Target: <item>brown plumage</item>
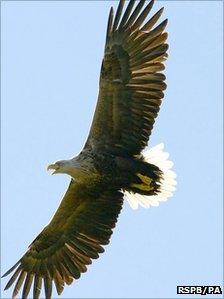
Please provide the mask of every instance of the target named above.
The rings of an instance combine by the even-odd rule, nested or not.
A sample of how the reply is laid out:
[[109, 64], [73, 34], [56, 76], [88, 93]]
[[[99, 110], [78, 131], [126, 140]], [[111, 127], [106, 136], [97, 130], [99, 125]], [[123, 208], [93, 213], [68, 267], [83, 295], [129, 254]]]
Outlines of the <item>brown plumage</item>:
[[109, 17], [106, 40], [105, 53], [102, 65], [100, 81], [100, 89], [97, 106], [89, 136], [86, 146], [90, 146], [92, 141], [96, 147], [112, 150], [134, 155], [140, 153], [142, 149], [146, 146], [163, 97], [163, 91], [166, 87], [164, 75], [160, 73], [164, 68], [163, 62], [167, 56], [166, 52], [169, 46], [165, 43], [168, 34], [163, 31], [167, 24], [167, 19], [151, 30], [161, 15], [163, 10], [161, 9], [147, 22], [143, 25], [145, 19], [153, 6], [153, 1], [149, 2], [145, 9], [140, 13], [143, 7], [145, 1], [140, 1], [132, 13], [131, 12], [135, 1], [130, 1], [126, 11], [118, 26], [121, 10], [125, 1], [120, 1], [115, 19], [115, 23], [112, 22], [113, 14], [113, 9], [111, 9]]
[[[4, 277], [14, 271], [5, 289], [10, 288], [14, 283], [13, 298], [15, 298], [22, 289], [22, 298], [25, 299], [33, 288], [33, 298], [38, 299], [42, 287], [45, 291], [45, 298], [51, 298], [53, 282], [56, 287], [57, 293], [61, 294], [66, 284], [70, 285], [74, 279], [78, 279], [82, 273], [86, 272], [93, 259], [97, 259], [104, 250], [103, 246], [108, 244], [123, 203], [123, 195], [122, 190], [129, 190], [134, 177], [131, 170], [133, 166], [137, 169], [141, 162], [134, 164], [134, 157], [139, 156], [147, 144], [164, 95], [163, 92], [166, 87], [165, 76], [161, 73], [164, 69], [163, 61], [166, 59], [168, 46], [166, 43], [167, 35], [164, 31], [167, 20], [154, 27], [162, 13], [162, 8], [145, 23], [154, 1], [149, 2], [146, 6], [144, 0], [137, 2], [130, 0], [124, 13], [122, 12], [126, 1], [120, 0], [115, 17], [111, 8], [108, 21], [105, 50], [101, 71], [99, 97], [88, 139], [83, 150], [75, 161], [88, 170], [88, 175], [83, 171], [75, 176], [67, 171], [72, 177], [71, 182], [56, 213], [51, 221], [31, 244], [28, 250], [15, 266], [6, 272]], [[160, 179], [161, 173], [157, 167], [148, 172], [156, 182]], [[130, 170], [125, 178], [123, 165], [130, 165]], [[141, 183], [136, 181], [135, 186]], [[144, 175], [148, 173], [146, 168]], [[104, 163], [106, 169], [102, 168]]]

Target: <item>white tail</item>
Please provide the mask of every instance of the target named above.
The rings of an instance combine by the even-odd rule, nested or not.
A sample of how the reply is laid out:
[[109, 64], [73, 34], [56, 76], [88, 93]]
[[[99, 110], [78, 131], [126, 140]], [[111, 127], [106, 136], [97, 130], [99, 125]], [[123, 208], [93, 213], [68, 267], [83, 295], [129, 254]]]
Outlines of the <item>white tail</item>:
[[150, 196], [141, 195], [136, 193], [130, 193], [126, 191], [124, 193], [130, 205], [133, 209], [137, 209], [140, 206], [147, 208], [151, 206], [159, 206], [160, 201], [167, 201], [168, 197], [172, 197], [173, 193], [176, 189], [176, 183], [177, 185], [176, 179], [175, 181], [176, 176], [175, 172], [170, 169], [173, 167], [173, 161], [168, 160], [169, 154], [163, 151], [164, 147], [163, 142], [154, 147], [146, 150], [142, 153], [144, 158], [147, 163], [153, 164], [159, 167], [163, 173], [163, 177], [160, 183], [161, 187], [160, 188], [161, 192], [156, 195]]

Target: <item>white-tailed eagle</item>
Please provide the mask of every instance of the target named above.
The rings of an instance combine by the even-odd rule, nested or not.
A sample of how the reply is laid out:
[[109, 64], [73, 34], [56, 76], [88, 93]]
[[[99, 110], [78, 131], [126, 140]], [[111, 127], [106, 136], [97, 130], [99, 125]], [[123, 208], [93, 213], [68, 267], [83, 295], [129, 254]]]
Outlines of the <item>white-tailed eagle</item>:
[[13, 296], [14, 299], [22, 288], [22, 299], [27, 298], [32, 286], [34, 299], [39, 298], [42, 286], [45, 290], [45, 298], [51, 298], [53, 282], [59, 295], [62, 293], [65, 284], [69, 285], [83, 273], [87, 271], [87, 266], [104, 251], [103, 246], [109, 243], [110, 238], [123, 204], [123, 198], [126, 198], [132, 207], [158, 205], [160, 201], [164, 201], [171, 196], [175, 188], [175, 173], [171, 170], [172, 162], [168, 160], [168, 153], [163, 152], [163, 143], [144, 152], [162, 101], [166, 87], [163, 63], [167, 57], [167, 34], [164, 30], [167, 24], [167, 19], [158, 24], [158, 20], [163, 12], [163, 7], [152, 17], [148, 17], [153, 5], [154, 1], [145, 4], [145, 0], [136, 1], [132, 0], [128, 1], [125, 9], [125, 0], [120, 0], [116, 13], [110, 10], [107, 28], [105, 48], [101, 71], [98, 100], [90, 132], [85, 145], [80, 154], [72, 159], [59, 161], [47, 167], [57, 173], [65, 173], [71, 177], [71, 181], [58, 209], [50, 222], [30, 245], [28, 250], [22, 257], [4, 276], [12, 274], [5, 289], [10, 288], [14, 283]]

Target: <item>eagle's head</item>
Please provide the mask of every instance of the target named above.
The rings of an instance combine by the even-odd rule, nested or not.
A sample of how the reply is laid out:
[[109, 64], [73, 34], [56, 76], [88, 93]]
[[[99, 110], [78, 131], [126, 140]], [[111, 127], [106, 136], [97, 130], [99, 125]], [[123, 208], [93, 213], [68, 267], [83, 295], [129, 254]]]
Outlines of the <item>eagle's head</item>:
[[61, 160], [59, 161], [58, 161], [53, 164], [48, 165], [47, 170], [52, 170], [51, 174], [54, 175], [52, 174], [63, 173], [68, 173], [68, 171], [70, 168], [70, 164], [68, 160]]
[[62, 160], [58, 161], [53, 164], [48, 165], [47, 170], [52, 170], [52, 173], [50, 174], [67, 174], [77, 180], [83, 177], [85, 171], [82, 167], [81, 163], [75, 158], [73, 158], [69, 160]]

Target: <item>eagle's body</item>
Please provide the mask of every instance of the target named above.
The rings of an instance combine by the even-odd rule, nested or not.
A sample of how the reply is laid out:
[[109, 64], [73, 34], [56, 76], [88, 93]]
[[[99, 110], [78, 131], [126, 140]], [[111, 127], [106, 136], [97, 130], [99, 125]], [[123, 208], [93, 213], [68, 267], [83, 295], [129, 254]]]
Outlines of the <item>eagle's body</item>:
[[[160, 185], [157, 185], [162, 177], [162, 173], [157, 166], [145, 162], [143, 157], [133, 157], [123, 156], [106, 152], [102, 152], [91, 150], [83, 150], [78, 156], [69, 160], [58, 161], [56, 165], [59, 163], [60, 167], [57, 171], [57, 169], [52, 173], [65, 173], [72, 177], [72, 181], [85, 184], [96, 186], [98, 184], [105, 187], [109, 184], [112, 189], [117, 190], [124, 190], [136, 192], [142, 194], [151, 195], [156, 192], [156, 186], [158, 190]], [[141, 176], [141, 175], [148, 178], [151, 184], [148, 184], [146, 191], [142, 187], [143, 182]], [[48, 165], [48, 169], [55, 169], [55, 164]]]
[[64, 283], [69, 284], [87, 270], [87, 266], [104, 251], [102, 245], [108, 244], [122, 206], [125, 195], [132, 208], [154, 206], [170, 197], [175, 189], [175, 173], [171, 170], [172, 162], [167, 160], [169, 154], [164, 152], [162, 144], [143, 152], [147, 144], [164, 95], [162, 91], [166, 88], [163, 62], [166, 58], [168, 46], [166, 43], [167, 35], [164, 31], [167, 20], [156, 26], [156, 24], [164, 9], [161, 9], [147, 21], [144, 22], [153, 6], [153, 0], [144, 7], [145, 1], [141, 0], [136, 4], [134, 0], [130, 0], [124, 12], [125, 0], [120, 0], [115, 17], [112, 8], [109, 15], [104, 56], [102, 64], [98, 100], [90, 132], [85, 145], [80, 154], [72, 159], [59, 161], [47, 167], [57, 173], [63, 173], [71, 176], [71, 181], [58, 209], [50, 222], [30, 245], [28, 250], [24, 255], [4, 276], [14, 272], [6, 286], [7, 290], [14, 282], [13, 298], [15, 298], [22, 287], [22, 298], [26, 299], [33, 285], [33, 298], [37, 299], [40, 295], [42, 284], [44, 284], [46, 298], [51, 298], [53, 281], [59, 294], [63, 293]]

